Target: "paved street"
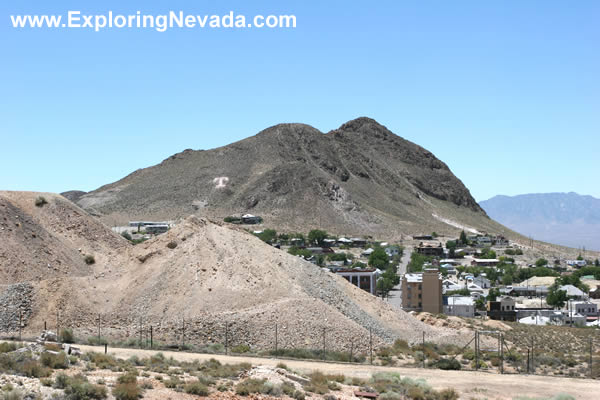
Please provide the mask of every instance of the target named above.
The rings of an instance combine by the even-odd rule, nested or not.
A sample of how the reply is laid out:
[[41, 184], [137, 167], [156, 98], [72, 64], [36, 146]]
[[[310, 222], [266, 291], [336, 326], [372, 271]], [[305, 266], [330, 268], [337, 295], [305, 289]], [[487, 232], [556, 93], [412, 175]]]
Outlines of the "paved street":
[[[400, 282], [398, 285], [393, 288], [390, 292], [389, 297], [387, 301], [392, 305], [400, 309], [402, 305], [401, 284]], [[405, 274], [407, 270], [407, 266], [410, 261], [411, 256], [413, 248], [407, 245], [404, 249], [404, 253], [402, 257], [401, 261], [399, 265], [397, 275], [401, 276]]]

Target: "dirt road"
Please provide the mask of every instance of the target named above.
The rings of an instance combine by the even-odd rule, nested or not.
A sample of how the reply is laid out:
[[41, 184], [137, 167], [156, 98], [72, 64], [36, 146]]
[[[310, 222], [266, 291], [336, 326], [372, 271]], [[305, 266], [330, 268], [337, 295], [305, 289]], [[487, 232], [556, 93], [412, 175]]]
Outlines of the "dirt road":
[[[342, 373], [347, 376], [352, 377], [368, 378], [375, 372], [382, 371], [395, 372], [411, 378], [423, 378], [436, 389], [451, 387], [459, 391], [463, 399], [513, 399], [519, 397], [548, 398], [560, 393], [567, 393], [579, 400], [598, 400], [600, 390], [600, 382], [592, 380], [556, 377], [550, 377], [527, 375], [501, 375], [482, 372], [460, 371], [446, 371], [431, 369], [421, 369], [328, 363], [313, 361], [291, 360], [283, 360], [255, 357], [218, 355], [163, 351], [164, 355], [181, 361], [206, 360], [214, 358], [223, 363], [232, 363], [247, 362], [253, 365], [262, 365], [273, 366], [282, 361], [291, 369], [305, 373], [318, 370], [328, 373]], [[149, 350], [109, 348], [109, 353], [120, 358], [128, 358], [134, 355], [141, 357], [146, 357], [157, 352]], [[104, 347], [80, 345], [84, 352], [90, 351], [103, 352]]]

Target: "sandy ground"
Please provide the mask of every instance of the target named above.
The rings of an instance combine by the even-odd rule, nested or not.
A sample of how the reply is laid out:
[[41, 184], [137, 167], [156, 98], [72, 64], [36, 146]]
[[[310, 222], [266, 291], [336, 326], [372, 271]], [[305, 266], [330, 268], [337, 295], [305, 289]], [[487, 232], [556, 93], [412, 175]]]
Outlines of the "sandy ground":
[[[286, 360], [252, 357], [203, 354], [163, 351], [164, 355], [181, 361], [206, 360], [214, 358], [224, 363], [231, 363], [248, 362], [254, 365], [261, 365], [274, 366], [280, 362], [284, 362], [290, 369], [303, 373], [319, 370], [326, 373], [342, 373], [347, 376], [352, 377], [368, 378], [375, 372], [381, 371], [396, 372], [411, 378], [423, 378], [436, 389], [452, 387], [461, 393], [461, 398], [468, 399], [511, 399], [522, 396], [540, 398], [550, 397], [559, 393], [567, 393], [579, 400], [597, 400], [600, 389], [600, 382], [594, 380], [526, 375], [500, 375], [491, 373], [464, 371], [444, 371], [440, 370], [343, 364], [296, 360]], [[109, 353], [120, 358], [128, 358], [135, 355], [139, 357], [146, 357], [157, 352], [149, 350], [109, 348]], [[80, 345], [82, 351], [104, 351], [103, 347]]]

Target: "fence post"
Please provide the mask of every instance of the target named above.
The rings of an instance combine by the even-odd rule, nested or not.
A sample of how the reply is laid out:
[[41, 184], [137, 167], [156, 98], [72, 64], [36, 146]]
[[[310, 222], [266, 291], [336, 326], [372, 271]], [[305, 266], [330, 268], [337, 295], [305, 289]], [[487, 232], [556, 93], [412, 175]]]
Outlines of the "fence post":
[[104, 353], [107, 354], [107, 343], [105, 343], [104, 348]]
[[153, 346], [153, 325], [150, 325], [150, 347], [152, 350]]
[[325, 354], [326, 350], [326, 328], [323, 328], [323, 344], [322, 359], [325, 360], [326, 356]]
[[593, 378], [593, 338], [590, 338], [589, 352], [589, 356], [590, 374], [590, 378]]
[[57, 328], [56, 330], [57, 342], [60, 342], [60, 325], [59, 314], [59, 310], [57, 309], [56, 315], [56, 319], [57, 323], [56, 324]]
[[501, 343], [500, 350], [500, 358], [501, 374], [503, 374], [504, 370], [504, 344], [503, 335], [504, 334], [500, 333], [500, 345]]
[[479, 332], [477, 331], [475, 331], [475, 357], [476, 371], [478, 371], [479, 367]]
[[534, 355], [534, 351], [535, 341], [534, 337], [532, 337], [532, 341], [531, 356], [531, 367], [530, 372], [535, 375], [535, 370]]
[[370, 360], [370, 364], [374, 363], [373, 362], [372, 344], [372, 327], [369, 327], [369, 344]]
[[44, 331], [48, 330], [47, 329], [47, 323], [48, 322], [44, 321]]
[[225, 350], [226, 356], [228, 353], [228, 322], [226, 322], [225, 331]]
[[422, 336], [422, 367], [425, 368], [425, 331], [423, 331]]
[[278, 346], [278, 325], [276, 322], [275, 327], [275, 358], [277, 358]]
[[183, 316], [182, 321], [182, 344], [181, 349], [184, 350], [185, 346], [185, 319]]
[[19, 341], [23, 340], [22, 339], [22, 310], [19, 310]]
[[140, 315], [139, 330], [139, 346], [141, 349], [142, 345], [142, 318]]
[[529, 375], [530, 371], [530, 350], [528, 347], [527, 352], [527, 372]]
[[353, 340], [351, 340], [350, 355], [350, 360], [349, 360], [352, 364], [353, 360]]

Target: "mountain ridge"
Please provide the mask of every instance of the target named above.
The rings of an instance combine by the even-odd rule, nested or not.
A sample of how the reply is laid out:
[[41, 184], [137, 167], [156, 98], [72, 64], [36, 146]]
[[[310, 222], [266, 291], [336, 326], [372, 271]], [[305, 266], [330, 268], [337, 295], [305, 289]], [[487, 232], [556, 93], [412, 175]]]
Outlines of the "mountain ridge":
[[587, 195], [580, 195], [574, 192], [563, 193], [559, 192], [551, 193], [535, 193], [512, 196], [498, 195], [480, 203], [490, 216], [499, 222], [525, 235], [549, 242], [576, 248], [600, 249], [600, 199]]
[[[499, 231], [504, 229], [491, 221], [461, 181], [455, 177], [447, 165], [426, 149], [395, 134], [371, 118], [362, 117], [349, 121], [326, 134], [306, 124], [295, 123], [275, 125], [247, 138], [210, 150], [185, 150], [166, 158], [158, 164], [137, 170], [121, 179], [83, 195], [77, 200], [78, 204], [110, 225], [123, 224], [130, 219], [176, 219], [196, 214], [218, 219], [230, 214], [253, 213], [265, 216], [266, 225], [293, 230], [321, 227], [333, 232], [378, 235], [400, 235], [437, 230], [453, 232], [457, 229], [441, 222], [432, 215], [474, 222], [476, 230]], [[215, 183], [222, 178], [222, 185]]]

